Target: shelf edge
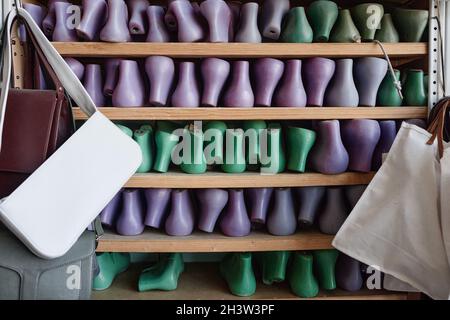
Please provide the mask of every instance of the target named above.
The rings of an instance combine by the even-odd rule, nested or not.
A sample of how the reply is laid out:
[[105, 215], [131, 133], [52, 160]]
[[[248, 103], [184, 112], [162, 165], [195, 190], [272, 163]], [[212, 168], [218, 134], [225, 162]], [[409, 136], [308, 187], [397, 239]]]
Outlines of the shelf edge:
[[125, 252], [160, 253], [169, 252], [194, 253], [250, 252], [273, 251], [290, 251], [331, 249], [334, 236], [323, 234], [319, 232], [301, 231], [293, 235], [287, 236], [274, 236], [267, 233], [255, 232], [245, 237], [227, 237], [216, 233], [210, 234], [197, 231], [193, 235], [185, 237], [174, 237], [166, 235], [150, 230], [146, 230], [142, 235], [131, 237], [127, 237], [109, 233], [105, 234], [100, 240], [97, 248], [97, 252]]
[[347, 172], [335, 175], [328, 175], [316, 173], [282, 173], [274, 175], [263, 175], [255, 172], [238, 174], [229, 174], [217, 172], [208, 172], [204, 174], [193, 175], [181, 173], [170, 173], [162, 174], [158, 173], [136, 174], [126, 183], [125, 187], [130, 188], [167, 188], [186, 189], [186, 181], [190, 182], [189, 189], [208, 188], [247, 188], [270, 187], [292, 187], [315, 186], [331, 186], [358, 185], [369, 184], [375, 174], [374, 172], [366, 173]]
[[[264, 108], [193, 108], [189, 109], [183, 108], [154, 108], [150, 107], [130, 108], [121, 108], [107, 107], [99, 108], [100, 111], [111, 120], [309, 120], [354, 119], [362, 118], [379, 119], [400, 119], [427, 118], [428, 110], [426, 107], [408, 107], [360, 107], [352, 108], [334, 107], [312, 108], [282, 108], [278, 107]], [[88, 117], [78, 108], [73, 108], [75, 120], [86, 120]]]
[[[122, 56], [135, 57], [144, 57], [154, 55], [164, 55], [176, 58], [192, 58], [213, 57], [234, 58], [257, 58], [270, 56], [276, 58], [300, 58], [316, 56], [329, 57], [346, 57], [383, 56], [381, 49], [374, 43], [262, 43], [258, 44], [244, 43], [142, 43], [136, 42], [130, 43], [80, 42], [53, 42], [54, 46], [61, 55], [73, 57], [118, 57]], [[420, 43], [384, 43], [385, 50], [391, 58], [402, 57], [425, 56], [428, 52], [428, 43], [418, 42]]]

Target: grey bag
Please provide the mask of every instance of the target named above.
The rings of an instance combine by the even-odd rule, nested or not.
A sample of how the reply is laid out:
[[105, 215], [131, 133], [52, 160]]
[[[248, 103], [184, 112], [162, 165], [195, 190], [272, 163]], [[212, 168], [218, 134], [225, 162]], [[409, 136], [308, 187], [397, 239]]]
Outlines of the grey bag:
[[74, 246], [62, 257], [51, 260], [45, 260], [37, 257], [26, 247], [8, 230], [0, 224], [0, 300], [83, 300], [90, 299], [92, 289], [93, 271], [95, 267], [95, 232], [85, 231]]

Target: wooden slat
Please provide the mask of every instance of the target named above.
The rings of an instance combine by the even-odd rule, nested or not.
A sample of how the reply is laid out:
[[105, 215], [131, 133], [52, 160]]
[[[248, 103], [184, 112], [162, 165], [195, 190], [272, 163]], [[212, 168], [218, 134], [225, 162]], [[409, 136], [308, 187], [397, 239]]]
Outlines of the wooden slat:
[[[180, 275], [177, 290], [165, 292], [159, 290], [144, 292], [137, 292], [137, 283], [140, 274], [144, 268], [151, 264], [137, 264], [132, 266], [130, 270], [118, 276], [111, 287], [107, 290], [94, 292], [92, 298], [96, 300], [213, 300], [296, 300], [300, 298], [292, 294], [287, 281], [270, 285], [264, 285], [259, 277], [257, 279], [257, 285], [255, 295], [248, 297], [238, 297], [231, 294], [226, 283], [219, 274], [217, 263], [185, 263], [185, 271]], [[371, 290], [365, 289], [355, 292], [347, 292], [339, 289], [331, 291], [322, 291], [314, 298], [306, 300], [407, 300], [407, 293], [391, 292], [383, 290]]]
[[[138, 108], [119, 108], [105, 107], [100, 109], [106, 116], [112, 120], [262, 120], [302, 120], [315, 119], [319, 120], [334, 119], [356, 119], [360, 118], [381, 119], [401, 119], [426, 118], [428, 111], [426, 107], [408, 107], [379, 107], [371, 108], [365, 107], [349, 108], [335, 107], [313, 108], [282, 108], [278, 107], [266, 108], [169, 108], [171, 107], [161, 108], [144, 107]], [[80, 120], [84, 120], [88, 117], [78, 108], [74, 108], [75, 119]]]
[[23, 3], [29, 3], [33, 4], [46, 5], [47, 3], [47, 1], [41, 0], [22, 0]]
[[407, 300], [419, 300], [423, 299], [423, 296], [421, 292], [408, 292], [407, 295]]
[[98, 252], [155, 252], [159, 253], [168, 252], [233, 252], [295, 250], [308, 250], [327, 249], [332, 248], [331, 244], [333, 236], [323, 234], [318, 232], [306, 231], [300, 232], [290, 236], [273, 236], [265, 232], [260, 232], [254, 231], [251, 235], [244, 237], [229, 237], [216, 233], [209, 234], [198, 231], [192, 235], [184, 237], [175, 237], [169, 236], [161, 232], [153, 230], [146, 230], [142, 235], [130, 237], [122, 236], [109, 232], [102, 236], [97, 249]]
[[357, 173], [351, 172], [334, 175], [327, 175], [316, 173], [282, 173], [274, 175], [264, 175], [257, 172], [247, 172], [239, 174], [230, 174], [219, 172], [207, 172], [203, 174], [194, 175], [177, 172], [169, 172], [164, 174], [158, 173], [135, 174], [124, 187], [133, 188], [175, 188], [182, 189], [189, 188], [193, 189], [200, 188], [246, 188], [269, 187], [291, 187], [314, 186], [330, 186], [369, 184], [375, 173]]
[[[310, 43], [306, 44], [290, 43], [264, 43], [260, 44], [242, 43], [124, 43], [82, 42], [57, 42], [52, 43], [62, 56], [81, 57], [87, 56], [92, 57], [142, 57], [154, 55], [164, 55], [176, 58], [199, 58], [212, 56], [216, 57], [237, 58], [253, 58], [270, 56], [275, 58], [297, 58], [317, 56], [330, 57], [344, 57], [383, 56], [381, 49], [375, 43]], [[385, 43], [384, 46], [390, 57], [399, 57], [422, 56], [427, 55], [427, 43]]]

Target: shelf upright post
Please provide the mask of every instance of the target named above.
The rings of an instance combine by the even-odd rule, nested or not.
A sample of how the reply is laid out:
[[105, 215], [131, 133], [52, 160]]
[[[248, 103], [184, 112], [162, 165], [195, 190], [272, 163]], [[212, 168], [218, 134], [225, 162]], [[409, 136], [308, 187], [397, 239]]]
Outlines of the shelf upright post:
[[445, 77], [445, 96], [450, 96], [450, 40], [450, 21], [449, 23], [450, 15], [450, 2], [449, 0], [445, 0], [445, 11], [442, 16], [440, 20], [445, 22], [445, 27], [445, 40], [444, 62], [444, 66], [443, 70]]
[[[448, 78], [450, 75], [449, 65], [443, 65], [442, 56], [447, 61], [449, 61], [450, 51], [450, 24], [446, 24], [446, 18], [450, 16], [450, 3], [446, 0], [430, 0], [429, 11], [430, 9], [429, 32], [429, 87], [428, 94], [429, 98], [428, 105], [430, 111], [438, 101], [445, 95], [450, 95], [450, 82]], [[444, 92], [444, 85], [445, 85], [447, 92]], [[447, 83], [444, 84], [444, 78]], [[441, 35], [439, 32], [440, 28]]]
[[[0, 29], [2, 29], [5, 22], [8, 14], [11, 10], [12, 8], [12, 4], [13, 0], [2, 0], [2, 2], [0, 6]], [[1, 38], [0, 40], [0, 46], [1, 44]], [[1, 82], [0, 84], [1, 86]]]
[[[16, 88], [24, 88], [25, 56], [25, 52], [24, 47], [19, 38], [18, 24], [13, 25], [11, 38], [12, 42], [13, 60], [13, 66], [14, 64], [13, 73], [14, 74], [12, 86]], [[16, 7], [15, 0], [2, 0], [2, 2], [0, 5], [0, 27], [4, 27], [3, 26], [6, 20], [6, 18], [10, 11]], [[21, 5], [21, 0], [19, 0], [19, 4]]]

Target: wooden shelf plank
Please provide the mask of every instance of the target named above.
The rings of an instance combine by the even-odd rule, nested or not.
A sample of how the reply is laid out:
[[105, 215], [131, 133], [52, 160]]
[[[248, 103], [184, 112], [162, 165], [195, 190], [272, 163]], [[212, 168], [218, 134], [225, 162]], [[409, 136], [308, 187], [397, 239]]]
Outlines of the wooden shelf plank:
[[[277, 107], [269, 108], [172, 108], [168, 107], [164, 108], [143, 107], [137, 108], [120, 108], [106, 107], [100, 108], [101, 112], [112, 120], [262, 120], [304, 120], [315, 119], [319, 120], [336, 119], [356, 119], [360, 118], [367, 119], [402, 119], [427, 118], [428, 109], [425, 107], [408, 107], [379, 107], [371, 108], [365, 107], [349, 108], [337, 107], [315, 108], [281, 108]], [[78, 108], [74, 108], [74, 115], [76, 120], [84, 120], [88, 117]]]
[[360, 173], [350, 172], [334, 175], [327, 175], [316, 173], [282, 173], [274, 175], [264, 175], [258, 172], [247, 172], [239, 174], [231, 174], [219, 172], [210, 172], [194, 175], [177, 172], [169, 172], [164, 174], [158, 173], [135, 174], [124, 187], [133, 188], [173, 188], [184, 189], [188, 187], [192, 189], [205, 188], [246, 188], [269, 187], [291, 187], [314, 186], [330, 186], [353, 185], [368, 184], [372, 179], [375, 173]]
[[[306, 44], [290, 43], [264, 43], [260, 44], [242, 43], [120, 43], [88, 42], [54, 42], [53, 44], [60, 54], [64, 56], [79, 57], [87, 56], [92, 57], [144, 57], [154, 55], [163, 55], [178, 58], [199, 58], [212, 56], [216, 57], [237, 58], [253, 58], [270, 56], [276, 58], [297, 58], [317, 56], [330, 57], [344, 57], [383, 56], [382, 52], [378, 45], [371, 43], [310, 43]], [[390, 57], [401, 57], [422, 56], [426, 55], [428, 50], [427, 43], [385, 43], [384, 46]]]
[[[300, 300], [300, 298], [291, 293], [287, 281], [268, 286], [263, 284], [259, 275], [257, 278], [257, 286], [255, 294], [250, 297], [238, 297], [231, 294], [225, 281], [220, 277], [217, 263], [185, 263], [185, 270], [180, 276], [177, 290], [167, 292], [159, 291], [137, 292], [137, 285], [140, 273], [148, 265], [140, 264], [133, 265], [130, 270], [118, 276], [111, 287], [107, 290], [94, 292], [92, 298], [96, 300], [237, 300]], [[383, 290], [372, 290], [364, 289], [356, 292], [348, 292], [341, 290], [325, 291], [321, 291], [317, 297], [308, 300], [406, 300], [408, 296], [407, 293], [391, 292]]]
[[152, 230], [146, 230], [144, 233], [138, 236], [127, 237], [118, 235], [109, 231], [102, 236], [97, 249], [98, 252], [151, 252], [155, 253], [172, 252], [183, 252], [187, 253], [200, 252], [245, 252], [291, 250], [307, 250], [330, 249], [333, 236], [327, 235], [314, 231], [302, 231], [290, 236], [274, 236], [262, 231], [254, 231], [249, 236], [243, 237], [228, 237], [221, 234], [215, 233], [210, 234], [198, 231], [192, 235], [184, 237], [177, 237], [169, 236], [160, 231]]

